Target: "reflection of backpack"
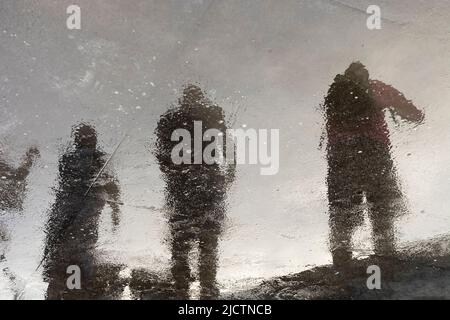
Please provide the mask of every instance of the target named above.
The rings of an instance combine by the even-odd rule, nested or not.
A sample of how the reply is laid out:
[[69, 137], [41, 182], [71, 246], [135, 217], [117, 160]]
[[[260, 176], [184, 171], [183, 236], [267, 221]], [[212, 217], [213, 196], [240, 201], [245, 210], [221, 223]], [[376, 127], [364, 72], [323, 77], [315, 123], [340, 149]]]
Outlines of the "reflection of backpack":
[[60, 189], [66, 190], [70, 190], [77, 193], [84, 194], [87, 190], [95, 177], [100, 170], [104, 161], [102, 157], [103, 153], [96, 151], [98, 150], [82, 149], [72, 151], [64, 155], [63, 156], [60, 162], [59, 170], [60, 174]]
[[370, 89], [361, 86], [349, 79], [343, 76], [337, 76], [329, 91], [324, 104], [325, 109], [327, 136], [329, 145], [347, 141], [363, 137], [377, 141], [387, 145], [389, 144], [389, 139], [387, 126], [384, 117], [384, 113], [375, 100]]

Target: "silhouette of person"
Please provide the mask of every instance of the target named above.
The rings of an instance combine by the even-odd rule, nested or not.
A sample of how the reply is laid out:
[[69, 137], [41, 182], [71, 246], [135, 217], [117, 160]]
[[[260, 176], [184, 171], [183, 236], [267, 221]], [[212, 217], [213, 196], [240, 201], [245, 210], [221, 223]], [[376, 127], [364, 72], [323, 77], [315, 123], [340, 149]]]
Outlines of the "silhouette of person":
[[[106, 154], [98, 149], [97, 142], [97, 134], [94, 128], [87, 124], [80, 124], [73, 129], [74, 145], [59, 160], [59, 187], [56, 193], [56, 199], [52, 207], [46, 227], [46, 238], [44, 254], [44, 277], [48, 282], [47, 299], [88, 299], [101, 298], [103, 293], [101, 285], [96, 282], [95, 248], [98, 238], [98, 226], [101, 212], [107, 202], [112, 207], [113, 223], [118, 224], [119, 210], [118, 203], [120, 195], [119, 187], [115, 178], [109, 173], [101, 171], [106, 162]], [[81, 272], [81, 289], [69, 289], [66, 282], [71, 274], [67, 274], [67, 268], [73, 265], [79, 267]]]
[[[18, 168], [14, 168], [1, 158], [0, 161], [0, 212], [10, 210], [21, 211], [23, 208], [23, 203], [26, 192], [27, 182], [27, 178], [30, 172], [30, 170], [37, 157], [39, 156], [39, 152], [37, 148], [31, 147], [27, 152], [21, 164]], [[0, 244], [2, 244], [0, 248], [0, 263], [5, 259], [5, 249], [3, 245], [8, 239], [8, 235], [6, 229], [0, 220]]]
[[[184, 299], [189, 298], [189, 285], [192, 280], [189, 265], [188, 255], [194, 243], [198, 242], [199, 254], [199, 278], [201, 289], [201, 299], [212, 299], [217, 297], [219, 293], [216, 282], [218, 241], [221, 233], [225, 212], [226, 191], [234, 179], [235, 164], [229, 162], [225, 167], [215, 162], [209, 165], [204, 161], [200, 164], [194, 164], [195, 152], [191, 152], [189, 156], [192, 164], [185, 163], [175, 164], [171, 156], [173, 149], [180, 142], [171, 140], [173, 132], [178, 129], [183, 129], [190, 133], [191, 140], [182, 143], [191, 143], [191, 147], [195, 145], [194, 122], [201, 121], [202, 136], [209, 129], [218, 129], [223, 136], [226, 143], [227, 138], [223, 110], [209, 101], [198, 86], [188, 85], [184, 90], [178, 107], [172, 108], [162, 115], [158, 123], [156, 130], [157, 141], [155, 154], [166, 183], [166, 205], [169, 210], [169, 223], [171, 235], [170, 243], [172, 258], [172, 266], [171, 270], [175, 285], [177, 297]], [[212, 143], [203, 141], [198, 151], [204, 152], [207, 145]], [[226, 154], [226, 145], [221, 149], [219, 145], [212, 155], [220, 150]]]
[[343, 75], [337, 75], [325, 99], [324, 108], [328, 141], [327, 148], [328, 174], [327, 180], [330, 215], [330, 241], [333, 264], [337, 267], [344, 267], [352, 260], [351, 239], [354, 229], [363, 222], [363, 209], [368, 207], [375, 255], [381, 257], [392, 257], [395, 253], [394, 219], [406, 211], [401, 190], [397, 179], [394, 165], [390, 152], [391, 147], [388, 128], [384, 116], [384, 110], [389, 110], [393, 115], [401, 117], [404, 121], [421, 123], [425, 115], [420, 111], [398, 91], [392, 87], [376, 80], [369, 80], [369, 74], [364, 65], [359, 62], [353, 62]]
[[18, 168], [14, 168], [4, 161], [5, 160], [0, 159], [0, 210], [8, 210], [12, 209], [17, 210], [22, 210], [23, 201], [26, 189], [26, 180], [30, 172], [30, 170], [35, 160], [39, 155], [38, 149], [32, 146], [27, 152], [21, 164]]

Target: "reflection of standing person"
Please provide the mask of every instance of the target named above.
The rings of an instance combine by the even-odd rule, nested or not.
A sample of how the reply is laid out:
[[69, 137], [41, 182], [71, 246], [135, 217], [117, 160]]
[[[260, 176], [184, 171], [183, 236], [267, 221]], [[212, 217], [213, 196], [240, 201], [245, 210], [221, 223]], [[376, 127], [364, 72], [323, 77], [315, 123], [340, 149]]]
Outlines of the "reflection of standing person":
[[405, 210], [390, 151], [391, 147], [387, 125], [384, 118], [384, 108], [407, 121], [420, 123], [423, 119], [423, 113], [419, 110], [398, 91], [392, 87], [375, 80], [369, 80], [369, 73], [363, 64], [358, 62], [350, 64], [344, 75], [337, 75], [324, 102], [328, 142], [327, 149], [328, 171], [328, 194], [330, 210], [331, 248], [334, 264], [339, 267], [349, 262], [352, 256], [350, 245], [352, 234], [355, 228], [363, 222], [362, 207], [365, 199], [369, 205], [369, 217], [371, 222], [375, 254], [382, 256], [391, 256], [395, 253], [394, 219], [401, 211]]
[[[188, 291], [191, 278], [188, 258], [193, 242], [198, 242], [199, 250], [199, 274], [201, 289], [201, 298], [205, 299], [218, 297], [218, 290], [216, 284], [218, 239], [220, 235], [225, 214], [225, 200], [227, 188], [234, 178], [234, 165], [229, 165], [224, 173], [218, 164], [174, 164], [171, 158], [171, 152], [178, 141], [171, 141], [172, 133], [178, 129], [186, 129], [191, 135], [191, 145], [194, 145], [194, 121], [202, 121], [202, 135], [209, 129], [218, 129], [226, 137], [226, 127], [222, 109], [208, 101], [198, 86], [188, 85], [184, 91], [179, 107], [170, 110], [161, 117], [156, 130], [157, 139], [156, 156], [166, 183], [166, 196], [167, 206], [171, 212], [169, 219], [171, 234], [172, 274], [175, 282], [178, 298], [188, 298]], [[203, 142], [202, 151], [212, 142]], [[192, 163], [194, 158], [194, 152], [190, 152]]]
[[[97, 148], [97, 135], [94, 128], [85, 124], [81, 124], [74, 129], [74, 148], [63, 155], [59, 162], [59, 188], [56, 195], [56, 200], [52, 208], [46, 228], [47, 234], [44, 256], [44, 274], [49, 284], [47, 292], [47, 299], [57, 299], [100, 298], [101, 293], [97, 292], [102, 288], [95, 287], [95, 257], [94, 252], [98, 237], [98, 227], [100, 215], [106, 203], [110, 202], [113, 212], [113, 221], [117, 222], [119, 211], [117, 203], [119, 199], [119, 187], [113, 176], [103, 172], [89, 191], [89, 188], [106, 163], [105, 154]], [[65, 282], [69, 276], [66, 272], [69, 265], [77, 265], [81, 270], [81, 290], [69, 290]]]
[[[38, 148], [32, 147], [27, 152], [24, 159], [18, 168], [14, 168], [4, 161], [5, 160], [0, 159], [0, 216], [2, 211], [12, 210], [21, 211], [27, 187], [26, 182], [28, 176], [31, 168], [35, 160], [39, 155]], [[7, 233], [0, 220], [0, 243], [5, 243], [8, 239]], [[5, 258], [4, 248], [0, 248], [0, 262], [4, 260]]]

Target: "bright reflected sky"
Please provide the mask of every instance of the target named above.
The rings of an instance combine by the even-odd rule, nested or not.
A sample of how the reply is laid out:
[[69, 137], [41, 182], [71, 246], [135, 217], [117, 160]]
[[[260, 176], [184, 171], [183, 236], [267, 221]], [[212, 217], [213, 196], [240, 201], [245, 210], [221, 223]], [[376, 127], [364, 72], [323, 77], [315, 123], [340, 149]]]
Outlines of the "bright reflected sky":
[[[450, 214], [449, 132], [450, 68], [449, 2], [409, 0], [377, 1], [384, 19], [381, 30], [369, 31], [366, 27], [366, 7], [374, 1], [289, 1], [220, 1], [78, 0], [82, 13], [82, 31], [67, 30], [65, 9], [72, 1], [50, 0], [29, 1], [5, 0], [0, 6], [0, 146], [7, 159], [17, 164], [29, 145], [38, 145], [42, 156], [30, 177], [29, 191], [23, 214], [6, 213], [1, 216], [10, 233], [7, 252], [8, 265], [23, 281], [26, 297], [40, 297], [45, 288], [36, 272], [43, 248], [43, 226], [53, 199], [52, 187], [56, 186], [58, 156], [69, 142], [71, 126], [82, 120], [95, 124], [104, 150], [110, 153], [129, 129], [130, 137], [119, 151], [113, 163], [122, 187], [124, 205], [118, 234], [112, 234], [107, 207], [103, 213], [99, 249], [107, 260], [126, 262], [132, 267], [145, 267], [154, 271], [167, 272], [170, 257], [165, 241], [167, 237], [164, 213], [132, 206], [153, 206], [160, 209], [163, 204], [163, 183], [151, 152], [154, 130], [160, 114], [176, 101], [184, 84], [197, 81], [208, 93], [209, 97], [222, 107], [228, 116], [239, 109], [236, 127], [280, 129], [280, 173], [275, 176], [260, 176], [257, 166], [241, 166], [230, 194], [226, 226], [220, 245], [219, 281], [227, 288], [236, 280], [273, 277], [332, 262], [329, 252], [324, 150], [318, 148], [323, 125], [319, 107], [335, 75], [343, 72], [352, 61], [359, 60], [366, 65], [372, 78], [391, 84], [426, 112], [426, 123], [415, 130], [411, 127], [397, 128], [390, 122], [394, 158], [412, 213], [397, 222], [399, 242], [421, 240], [448, 233]], [[355, 247], [365, 251], [370, 236], [367, 227], [358, 231]], [[0, 295], [9, 296], [8, 284], [4, 278], [0, 282]]]

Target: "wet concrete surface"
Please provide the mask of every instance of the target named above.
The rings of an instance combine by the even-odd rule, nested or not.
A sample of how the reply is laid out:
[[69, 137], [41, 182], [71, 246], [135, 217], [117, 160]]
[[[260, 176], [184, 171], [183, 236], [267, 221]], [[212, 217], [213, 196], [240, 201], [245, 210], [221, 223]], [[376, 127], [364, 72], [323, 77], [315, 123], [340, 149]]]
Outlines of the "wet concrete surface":
[[[449, 77], [447, 57], [450, 47], [448, 24], [450, 5], [445, 1], [378, 1], [382, 11], [382, 30], [368, 30], [366, 25], [368, 1], [189, 1], [78, 1], [82, 14], [82, 30], [66, 29], [67, 3], [54, 0], [35, 1], [3, 1], [0, 7], [0, 269], [0, 298], [5, 299], [361, 299], [395, 299], [448, 298], [449, 247], [449, 147], [448, 120]], [[241, 164], [175, 165], [170, 154], [177, 143], [170, 139], [175, 128], [193, 133], [197, 121], [202, 121], [202, 132], [215, 128], [226, 138], [228, 128], [280, 129], [280, 169], [276, 175], [262, 176], [258, 165]], [[367, 266], [380, 266], [382, 290], [367, 290]], [[67, 285], [67, 266], [81, 267], [81, 289], [71, 290]]]
[[[340, 269], [333, 265], [320, 266], [297, 274], [293, 274], [268, 280], [253, 288], [243, 290], [223, 297], [223, 299], [300, 300], [344, 299], [351, 300], [375, 300], [379, 299], [404, 300], [446, 300], [450, 298], [449, 281], [450, 260], [448, 252], [449, 241], [448, 236], [417, 243], [411, 243], [399, 249], [395, 257], [382, 257], [373, 255], [355, 260], [344, 270]], [[382, 290], [367, 290], [368, 267], [376, 265], [383, 269]]]

